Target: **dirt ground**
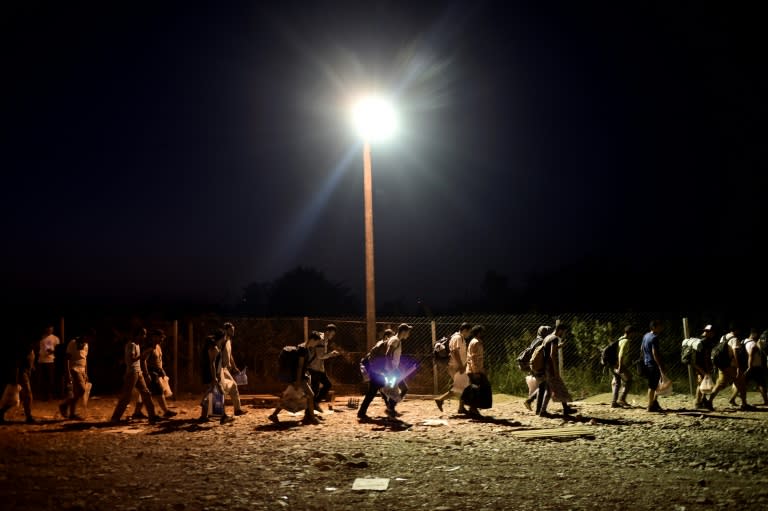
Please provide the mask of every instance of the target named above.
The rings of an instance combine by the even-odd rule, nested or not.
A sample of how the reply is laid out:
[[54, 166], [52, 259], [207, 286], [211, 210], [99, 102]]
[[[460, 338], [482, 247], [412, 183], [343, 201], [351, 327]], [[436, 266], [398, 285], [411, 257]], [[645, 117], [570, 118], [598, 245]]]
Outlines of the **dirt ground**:
[[[34, 403], [38, 425], [24, 425], [20, 408], [5, 415], [11, 422], [0, 427], [0, 509], [138, 510], [289, 509], [356, 511], [371, 509], [482, 510], [526, 509], [537, 510], [637, 509], [642, 510], [768, 509], [768, 406], [744, 413], [728, 406], [727, 396], [717, 397], [715, 412], [693, 411], [690, 397], [679, 395], [659, 399], [666, 412], [650, 413], [641, 408], [642, 396], [629, 396], [637, 408], [611, 409], [607, 394], [574, 403], [579, 413], [572, 418], [540, 418], [523, 408], [521, 397], [494, 395], [494, 408], [484, 411], [488, 418], [481, 420], [455, 415], [457, 401], [447, 401], [442, 414], [429, 397], [408, 397], [400, 406], [402, 423], [385, 421], [381, 399], [375, 400], [368, 412], [376, 420], [360, 425], [349, 400], [360, 396], [336, 396], [333, 411], [325, 411], [321, 425], [301, 425], [300, 416], [282, 412], [278, 426], [266, 420], [271, 410], [246, 397], [248, 414], [225, 426], [217, 422], [198, 423], [199, 409], [196, 398], [186, 396], [171, 405], [179, 412], [176, 418], [150, 426], [145, 419], [116, 426], [106, 423], [117, 400], [112, 397], [92, 398], [84, 423], [58, 418], [55, 403]], [[357, 479], [381, 478], [387, 488], [382, 490], [353, 489]]]

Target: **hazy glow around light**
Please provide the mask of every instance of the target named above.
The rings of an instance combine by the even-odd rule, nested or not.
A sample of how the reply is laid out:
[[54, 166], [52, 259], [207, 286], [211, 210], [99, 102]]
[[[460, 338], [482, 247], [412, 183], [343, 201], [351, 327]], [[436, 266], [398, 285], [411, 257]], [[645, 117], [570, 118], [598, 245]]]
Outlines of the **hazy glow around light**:
[[357, 101], [353, 107], [352, 113], [354, 126], [358, 134], [366, 141], [373, 141], [385, 139], [391, 137], [397, 129], [397, 120], [395, 111], [391, 103], [383, 97], [375, 96], [367, 96]]

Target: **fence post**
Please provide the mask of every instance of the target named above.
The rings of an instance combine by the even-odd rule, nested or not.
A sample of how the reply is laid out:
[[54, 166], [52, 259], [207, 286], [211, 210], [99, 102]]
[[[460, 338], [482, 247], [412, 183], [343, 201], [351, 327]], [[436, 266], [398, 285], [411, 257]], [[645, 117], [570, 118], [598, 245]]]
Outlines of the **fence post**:
[[[433, 357], [433, 394], [438, 395], [438, 383], [438, 372], [437, 363], [434, 357]], [[434, 354], [434, 347], [436, 343], [437, 338], [436, 333], [436, 323], [433, 319], [431, 322], [431, 331], [433, 352]]]
[[178, 320], [174, 320], [172, 325], [173, 345], [173, 358], [174, 362], [173, 367], [173, 399], [176, 400], [178, 395], [178, 387], [179, 369], [178, 371], [180, 356], [179, 357], [178, 334]]
[[[688, 368], [689, 386], [691, 395], [695, 397], [694, 372], [690, 364], [688, 364]], [[684, 338], [687, 339], [690, 337], [689, 330], [688, 318], [682, 318], [683, 326]]]
[[304, 343], [308, 342], [309, 328], [309, 319], [307, 316], [303, 317], [303, 323], [304, 339]]
[[194, 378], [194, 360], [195, 362], [193, 323], [190, 321], [188, 324], [188, 336], [187, 343], [188, 353], [188, 357], [187, 378], [190, 391], [194, 388], [193, 384]]

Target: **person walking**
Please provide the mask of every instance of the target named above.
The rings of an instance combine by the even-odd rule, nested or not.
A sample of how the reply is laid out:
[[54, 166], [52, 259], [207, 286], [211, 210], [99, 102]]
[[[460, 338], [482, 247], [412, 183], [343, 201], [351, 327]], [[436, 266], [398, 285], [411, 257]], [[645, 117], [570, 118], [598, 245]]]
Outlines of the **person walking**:
[[665, 376], [666, 371], [661, 352], [659, 338], [665, 328], [661, 320], [652, 320], [650, 323], [650, 331], [644, 335], [641, 346], [641, 353], [645, 368], [645, 372], [648, 383], [648, 401], [647, 412], [659, 412], [664, 411], [658, 403], [657, 392], [661, 379]]
[[238, 387], [232, 375], [240, 372], [233, 356], [232, 343], [235, 331], [234, 325], [230, 322], [226, 322], [223, 326], [225, 337], [220, 341], [219, 346], [221, 353], [220, 381], [223, 386], [224, 397], [229, 396], [233, 404], [235, 417], [244, 415], [248, 412], [243, 409], [241, 405]]
[[332, 384], [326, 373], [325, 361], [341, 354], [336, 350], [327, 352], [329, 344], [335, 336], [337, 331], [336, 325], [332, 324], [327, 324], [321, 336], [321, 340], [309, 354], [310, 359], [308, 366], [311, 387], [314, 395], [314, 408], [316, 412], [323, 413], [319, 403], [328, 397]]
[[449, 358], [446, 370], [451, 379], [451, 388], [434, 400], [438, 408], [442, 413], [444, 401], [450, 397], [458, 395], [459, 399], [458, 414], [466, 414], [467, 410], [459, 395], [466, 386], [457, 387], [456, 379], [458, 375], [466, 375], [467, 353], [467, 340], [470, 336], [472, 324], [465, 322], [460, 325], [458, 330], [451, 335], [448, 346], [449, 348]]
[[148, 411], [150, 424], [155, 424], [160, 418], [157, 416], [152, 399], [141, 369], [141, 346], [144, 342], [147, 336], [147, 331], [143, 328], [137, 328], [134, 332], [133, 337], [126, 342], [124, 351], [126, 368], [123, 388], [119, 399], [111, 417], [111, 422], [116, 423], [120, 421], [125, 410], [130, 402], [134, 388], [140, 393], [142, 400]]
[[547, 411], [549, 401], [552, 400], [562, 403], [563, 415], [573, 414], [576, 410], [568, 405], [572, 398], [560, 374], [559, 363], [560, 351], [565, 336], [570, 329], [566, 324], [560, 323], [555, 326], [553, 332], [546, 337], [542, 345], [542, 350], [544, 358], [544, 379], [545, 385], [539, 387], [539, 394], [537, 398], [537, 405], [538, 415], [542, 417], [552, 417]]
[[[546, 390], [546, 383], [544, 379], [543, 371], [537, 375], [531, 370], [529, 362], [530, 356], [536, 348], [543, 343], [545, 338], [551, 333], [552, 329], [550, 325], [540, 325], [537, 330], [537, 335], [526, 350], [524, 352], [527, 358], [524, 362], [528, 367], [528, 376], [526, 379], [526, 383], [530, 377], [538, 380], [534, 389], [530, 391], [528, 397], [524, 400], [523, 404], [528, 411], [532, 411], [532, 403], [536, 400], [538, 404], [538, 396]], [[537, 416], [541, 409], [537, 407], [536, 414]]]
[[612, 390], [612, 399], [611, 406], [614, 408], [627, 407], [631, 406], [626, 402], [626, 398], [632, 383], [632, 379], [630, 347], [632, 341], [637, 338], [638, 332], [637, 328], [631, 324], [624, 327], [624, 334], [618, 339], [618, 352], [616, 365], [613, 369]]
[[[305, 412], [301, 423], [315, 425], [319, 424], [318, 418], [315, 414], [314, 395], [309, 379], [309, 359], [311, 351], [323, 341], [320, 333], [316, 331], [312, 331], [308, 337], [307, 342], [298, 346], [296, 357], [296, 368], [295, 379], [290, 385], [297, 390], [302, 390], [306, 397], [306, 401]], [[283, 408], [279, 403], [278, 405], [268, 417], [271, 422], [278, 423], [279, 419], [278, 415]]]
[[[733, 385], [734, 390], [728, 402], [733, 406], [736, 405], [736, 395], [740, 397], [742, 403], [740, 409], [744, 411], [749, 411], [755, 409], [747, 403], [745, 376], [744, 375], [747, 368], [747, 360], [746, 353], [739, 337], [741, 332], [738, 325], [732, 324], [729, 332], [720, 338], [721, 349], [728, 351], [728, 364], [718, 368], [718, 376], [716, 384], [710, 396], [710, 402], [713, 402], [718, 393], [724, 389]], [[716, 348], [712, 348], [714, 353]]]
[[467, 357], [466, 370], [470, 384], [464, 391], [462, 395], [462, 400], [469, 405], [468, 416], [475, 418], [482, 418], [478, 408], [491, 408], [492, 404], [492, 393], [491, 386], [486, 374], [484, 362], [484, 348], [482, 340], [484, 329], [483, 325], [474, 325], [470, 331], [470, 340], [467, 350]]
[[66, 374], [68, 378], [68, 383], [72, 388], [72, 394], [59, 404], [59, 411], [62, 417], [77, 420], [84, 420], [83, 416], [77, 414], [76, 407], [79, 400], [84, 397], [89, 380], [88, 375], [87, 359], [89, 352], [89, 345], [94, 335], [92, 331], [87, 331], [86, 333], [69, 341], [66, 352]]
[[[166, 337], [162, 329], [153, 329], [149, 335], [149, 344], [142, 352], [141, 358], [142, 368], [142, 372], [149, 380], [147, 384], [151, 394], [156, 398], [164, 418], [170, 418], [176, 416], [176, 412], [169, 409], [161, 380], [168, 377], [163, 367], [163, 354], [161, 346]], [[143, 404], [140, 395], [135, 404], [133, 417], [137, 418], [137, 415], [143, 415], [141, 411]]]

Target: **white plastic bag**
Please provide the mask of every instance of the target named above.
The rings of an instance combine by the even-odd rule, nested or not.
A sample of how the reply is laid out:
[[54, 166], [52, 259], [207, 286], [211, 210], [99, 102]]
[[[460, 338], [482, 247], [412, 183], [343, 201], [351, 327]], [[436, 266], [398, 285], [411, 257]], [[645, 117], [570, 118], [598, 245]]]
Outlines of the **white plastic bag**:
[[665, 375], [662, 375], [658, 386], [656, 392], [656, 396], [667, 396], [672, 394], [672, 380], [668, 379]]
[[398, 403], [402, 400], [402, 396], [399, 389], [396, 384], [394, 386], [386, 385], [381, 388], [381, 393], [385, 395], [389, 399], [393, 401], [394, 403]]
[[158, 379], [158, 380], [164, 396], [167, 398], [172, 396], [173, 394], [169, 384], [169, 377], [167, 376], [163, 376]]
[[702, 394], [709, 394], [712, 392], [714, 385], [711, 376], [707, 374], [703, 377], [701, 382], [699, 385], [699, 389]]
[[297, 412], [303, 410], [305, 410], [307, 405], [306, 396], [304, 389], [294, 387], [293, 385], [289, 385], [282, 394], [279, 407], [290, 412]]
[[469, 378], [467, 372], [461, 373], [457, 372], [454, 376], [454, 379], [451, 391], [460, 395], [469, 384]]
[[248, 384], [247, 371], [247, 366], [241, 370], [241, 371], [234, 375], [234, 378], [237, 386], [243, 386]]
[[531, 375], [527, 375], [526, 377], [526, 381], [529, 391], [529, 395], [533, 394], [538, 388], [538, 384], [536, 379], [535, 377]]

